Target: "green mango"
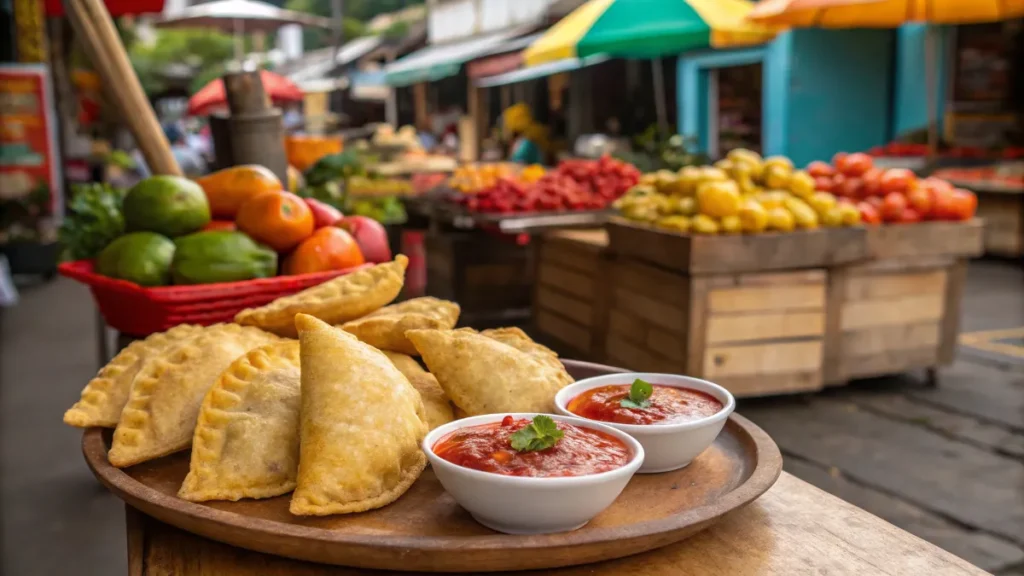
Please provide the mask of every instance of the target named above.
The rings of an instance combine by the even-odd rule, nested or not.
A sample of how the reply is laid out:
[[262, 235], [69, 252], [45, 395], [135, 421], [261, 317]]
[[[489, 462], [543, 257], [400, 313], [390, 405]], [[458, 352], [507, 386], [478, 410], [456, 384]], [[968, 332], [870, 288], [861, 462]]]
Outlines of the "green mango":
[[153, 232], [137, 232], [124, 235], [116, 239], [100, 252], [97, 258], [95, 268], [96, 272], [102, 275], [129, 281], [144, 286], [163, 286], [169, 284], [171, 264], [175, 255], [175, 243], [169, 239]]
[[174, 284], [201, 284], [240, 281], [274, 276], [277, 271], [277, 252], [256, 242], [242, 232], [230, 231], [205, 231], [178, 238], [174, 242], [177, 248], [171, 270]]
[[129, 190], [123, 201], [123, 210], [126, 229], [130, 231], [147, 231], [156, 232], [172, 238], [194, 232], [204, 227], [211, 219], [210, 208], [203, 189], [195, 182], [179, 176], [159, 175], [144, 179]]

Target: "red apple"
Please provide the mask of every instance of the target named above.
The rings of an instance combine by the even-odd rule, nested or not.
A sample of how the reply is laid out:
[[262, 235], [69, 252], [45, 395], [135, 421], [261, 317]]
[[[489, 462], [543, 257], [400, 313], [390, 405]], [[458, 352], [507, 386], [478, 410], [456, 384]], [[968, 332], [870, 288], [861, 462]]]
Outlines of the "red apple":
[[332, 226], [339, 222], [343, 217], [342, 213], [334, 207], [315, 199], [308, 198], [303, 199], [311, 211], [314, 219], [314, 225], [315, 229]]
[[387, 233], [383, 225], [373, 219], [362, 216], [349, 216], [341, 219], [336, 225], [346, 230], [354, 237], [362, 252], [367, 262], [378, 263], [392, 260], [392, 254], [389, 244]]

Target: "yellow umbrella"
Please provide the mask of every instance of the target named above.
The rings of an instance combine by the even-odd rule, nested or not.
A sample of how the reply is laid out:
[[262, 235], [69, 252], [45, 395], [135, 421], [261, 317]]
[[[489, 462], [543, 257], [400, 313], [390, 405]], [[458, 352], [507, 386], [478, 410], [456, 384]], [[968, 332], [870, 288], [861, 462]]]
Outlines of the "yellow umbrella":
[[[967, 24], [999, 21], [1024, 16], [1024, 0], [761, 0], [748, 15], [752, 21], [775, 26], [839, 28], [895, 28], [907, 23], [919, 22], [930, 24]], [[926, 35], [927, 49], [925, 54], [926, 84], [930, 87], [935, 85], [935, 56], [937, 49], [933, 27], [929, 27]], [[928, 98], [929, 135], [929, 155], [931, 159], [937, 148], [936, 95]]]

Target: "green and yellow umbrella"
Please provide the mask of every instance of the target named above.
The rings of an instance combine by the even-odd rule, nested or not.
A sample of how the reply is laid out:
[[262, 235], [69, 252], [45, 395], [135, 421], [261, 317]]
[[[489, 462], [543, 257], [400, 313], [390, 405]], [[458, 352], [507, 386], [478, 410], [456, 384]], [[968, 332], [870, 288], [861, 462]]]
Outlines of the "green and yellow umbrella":
[[720, 48], [756, 44], [771, 40], [776, 33], [770, 28], [747, 20], [754, 4], [745, 0], [590, 0], [555, 25], [524, 52], [524, 60], [527, 66], [572, 58], [582, 58], [602, 54], [620, 58], [656, 58], [708, 47]]
[[910, 22], [923, 22], [931, 24], [963, 24], [999, 21], [1024, 16], [1024, 0], [762, 0], [751, 13], [751, 19], [765, 23], [795, 27], [849, 28], [894, 28]]

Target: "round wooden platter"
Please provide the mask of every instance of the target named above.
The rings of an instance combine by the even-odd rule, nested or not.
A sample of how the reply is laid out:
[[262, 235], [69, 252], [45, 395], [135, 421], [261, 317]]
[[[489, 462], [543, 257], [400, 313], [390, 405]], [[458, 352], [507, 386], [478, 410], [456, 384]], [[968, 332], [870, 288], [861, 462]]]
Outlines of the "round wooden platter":
[[[635, 475], [616, 502], [581, 529], [567, 533], [527, 536], [503, 535], [481, 526], [446, 493], [429, 467], [406, 493], [391, 505], [367, 513], [311, 518], [292, 516], [288, 511], [290, 495], [268, 499], [197, 504], [178, 499], [176, 494], [189, 468], [189, 452], [182, 452], [122, 470], [112, 467], [107, 460], [111, 430], [89, 429], [83, 435], [83, 452], [90, 467], [101, 482], [131, 506], [159, 520], [198, 535], [251, 550], [315, 562], [363, 568], [433, 572], [478, 572], [537, 569], [583, 564], [632, 555], [680, 541], [711, 525], [725, 514], [746, 505], [769, 489], [781, 473], [782, 459], [778, 447], [764, 431], [746, 419], [734, 413], [713, 445], [684, 469], [663, 474]], [[565, 360], [566, 367], [578, 379], [619, 369]]]

